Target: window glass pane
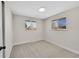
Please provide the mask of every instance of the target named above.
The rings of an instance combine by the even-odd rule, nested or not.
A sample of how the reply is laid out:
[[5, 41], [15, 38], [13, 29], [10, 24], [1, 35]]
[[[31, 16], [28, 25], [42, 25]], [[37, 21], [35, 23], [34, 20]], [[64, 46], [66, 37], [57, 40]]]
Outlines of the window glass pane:
[[66, 29], [66, 24], [67, 26], [66, 22], [67, 24], [66, 17], [63, 18], [57, 19], [56, 20], [52, 20], [52, 29], [58, 30], [61, 29], [61, 30], [64, 29], [62, 30]]
[[35, 30], [36, 28], [36, 21], [27, 21], [29, 20], [25, 21], [25, 29], [28, 30]]

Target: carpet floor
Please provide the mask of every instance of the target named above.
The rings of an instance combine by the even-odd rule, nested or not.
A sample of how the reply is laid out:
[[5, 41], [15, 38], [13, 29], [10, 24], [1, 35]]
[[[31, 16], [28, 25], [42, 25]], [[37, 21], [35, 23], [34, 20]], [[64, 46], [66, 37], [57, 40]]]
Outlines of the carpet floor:
[[10, 58], [79, 58], [79, 55], [78, 55], [66, 50], [55, 45], [43, 40], [39, 41], [36, 42], [23, 44], [14, 46], [11, 53]]

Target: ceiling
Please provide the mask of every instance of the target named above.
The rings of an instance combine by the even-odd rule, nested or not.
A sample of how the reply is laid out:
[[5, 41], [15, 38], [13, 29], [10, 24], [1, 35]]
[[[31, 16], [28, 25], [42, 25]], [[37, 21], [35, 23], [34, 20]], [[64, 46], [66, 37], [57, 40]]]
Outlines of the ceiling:
[[[26, 16], [34, 17], [43, 19], [48, 17], [51, 16], [55, 15], [61, 12], [68, 10], [72, 8], [77, 7], [79, 6], [79, 2], [78, 1], [74, 2], [76, 1], [7, 1], [6, 3], [9, 8], [11, 9], [14, 14]], [[46, 11], [44, 12], [39, 12], [38, 9], [41, 8], [42, 7], [46, 8]]]

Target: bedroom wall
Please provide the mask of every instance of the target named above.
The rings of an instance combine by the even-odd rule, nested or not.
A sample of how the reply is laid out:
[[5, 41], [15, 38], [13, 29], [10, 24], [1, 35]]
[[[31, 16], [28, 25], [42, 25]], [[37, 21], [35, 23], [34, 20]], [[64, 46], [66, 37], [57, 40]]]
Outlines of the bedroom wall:
[[7, 59], [10, 55], [13, 45], [13, 29], [12, 16], [12, 12], [11, 11], [5, 3], [5, 43], [6, 47], [5, 52], [5, 57], [7, 57]]
[[[42, 37], [43, 39], [42, 28], [43, 30], [42, 25], [43, 25], [42, 20], [31, 17], [23, 16], [18, 15], [14, 15], [13, 18], [13, 23], [14, 37], [14, 45], [25, 43], [32, 42], [40, 40], [43, 40]], [[37, 21], [37, 30], [33, 31], [29, 31], [25, 32], [25, 29], [24, 20], [33, 20]]]
[[[46, 20], [44, 23], [45, 23], [45, 39], [50, 42], [55, 44], [61, 47], [71, 51], [75, 53], [78, 53], [79, 55], [79, 8], [76, 8], [69, 10], [55, 15], [48, 18]], [[66, 17], [67, 19], [67, 24], [68, 22], [67, 26], [67, 30], [65, 31], [57, 31], [51, 30], [51, 21], [59, 18], [63, 18], [61, 17]]]

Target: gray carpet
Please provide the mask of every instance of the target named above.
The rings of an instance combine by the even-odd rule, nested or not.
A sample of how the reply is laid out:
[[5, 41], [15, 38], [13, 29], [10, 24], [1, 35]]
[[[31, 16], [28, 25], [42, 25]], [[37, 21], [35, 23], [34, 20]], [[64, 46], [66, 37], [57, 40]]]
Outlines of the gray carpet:
[[66, 50], [55, 45], [43, 40], [40, 41], [31, 43], [28, 43], [20, 45], [14, 46], [11, 53], [10, 58], [78, 58], [79, 56], [79, 55], [73, 53]]

